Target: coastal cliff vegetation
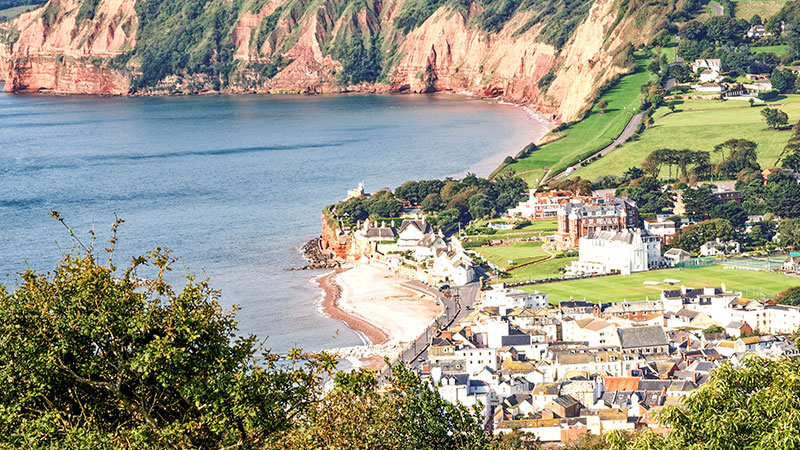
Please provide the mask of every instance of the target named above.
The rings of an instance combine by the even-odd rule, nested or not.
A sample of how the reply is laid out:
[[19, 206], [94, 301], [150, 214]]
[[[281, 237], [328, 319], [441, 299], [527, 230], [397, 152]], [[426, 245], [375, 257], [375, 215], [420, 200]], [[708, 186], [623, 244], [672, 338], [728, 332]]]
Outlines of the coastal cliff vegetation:
[[327, 208], [340, 218], [345, 226], [352, 227], [357, 222], [370, 218], [379, 220], [399, 217], [403, 211], [403, 202], [424, 212], [431, 223], [446, 233], [453, 233], [461, 227], [465, 227], [473, 220], [496, 217], [506, 212], [509, 208], [517, 205], [527, 192], [527, 184], [511, 172], [490, 181], [470, 174], [460, 180], [453, 179], [409, 181], [396, 188], [394, 192], [383, 190], [373, 194], [367, 198], [351, 198]]

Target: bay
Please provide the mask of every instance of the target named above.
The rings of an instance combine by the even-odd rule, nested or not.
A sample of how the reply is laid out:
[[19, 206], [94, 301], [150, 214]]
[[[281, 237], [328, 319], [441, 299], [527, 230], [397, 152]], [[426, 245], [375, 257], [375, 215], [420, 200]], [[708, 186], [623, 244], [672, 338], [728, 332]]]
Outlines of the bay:
[[485, 176], [504, 159], [543, 134], [546, 125], [519, 108], [446, 95], [252, 96], [147, 98], [50, 97], [0, 94], [0, 283], [12, 288], [20, 282], [17, 274], [28, 268], [42, 272], [52, 271], [63, 252], [69, 252], [74, 244], [63, 227], [47, 215], [57, 209], [83, 241], [88, 241], [87, 231], [94, 228], [98, 236], [97, 248], [104, 248], [115, 214], [124, 220], [114, 259], [121, 265], [157, 246], [171, 249], [180, 258], [170, 278], [179, 284], [187, 273], [210, 278], [225, 307], [239, 305], [240, 331], [257, 335], [267, 347], [281, 352], [294, 345], [309, 350], [360, 344], [360, 338], [341, 323], [324, 316], [316, 308], [321, 293], [310, 281], [314, 271], [292, 272], [285, 269], [304, 264], [298, 248], [309, 238], [319, 235], [321, 208], [342, 199], [348, 190], [363, 181], [369, 191], [396, 186], [407, 180], [462, 175], [469, 171]]

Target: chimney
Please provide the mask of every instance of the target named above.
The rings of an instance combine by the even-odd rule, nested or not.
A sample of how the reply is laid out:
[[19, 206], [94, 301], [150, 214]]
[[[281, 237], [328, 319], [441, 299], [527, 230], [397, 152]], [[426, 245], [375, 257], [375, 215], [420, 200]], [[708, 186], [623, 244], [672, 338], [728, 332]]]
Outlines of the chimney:
[[687, 293], [687, 289], [685, 285], [681, 285], [681, 293], [685, 295]]

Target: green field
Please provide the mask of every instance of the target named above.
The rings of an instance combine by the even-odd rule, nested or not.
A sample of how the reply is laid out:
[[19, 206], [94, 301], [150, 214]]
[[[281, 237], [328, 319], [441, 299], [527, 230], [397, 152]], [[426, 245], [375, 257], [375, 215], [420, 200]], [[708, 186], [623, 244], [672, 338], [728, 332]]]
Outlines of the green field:
[[15, 18], [24, 13], [40, 7], [42, 5], [25, 5], [4, 9], [0, 9], [0, 18], [5, 18], [5, 20], [10, 20]]
[[[609, 174], [620, 175], [628, 168], [639, 165], [649, 153], [656, 149], [665, 148], [701, 150], [711, 151], [715, 145], [733, 138], [745, 138], [758, 143], [759, 163], [765, 168], [774, 166], [777, 158], [790, 137], [791, 130], [781, 131], [766, 130], [760, 107], [750, 107], [747, 102], [732, 100], [722, 102], [714, 100], [676, 100], [676, 113], [659, 118], [670, 111], [662, 107], [653, 115], [656, 120], [655, 125], [647, 130], [635, 141], [624, 144], [597, 161], [574, 172], [571, 176], [579, 176], [585, 179], [593, 180], [600, 176]], [[777, 101], [778, 105], [770, 105], [785, 111], [789, 116], [789, 123], [793, 124], [800, 120], [800, 95], [788, 95]], [[717, 161], [722, 156], [712, 153], [712, 160]]]
[[[486, 246], [473, 249], [479, 253], [486, 259], [490, 261], [497, 266], [505, 268], [514, 265], [523, 264], [543, 257], [550, 256], [548, 252], [541, 249], [543, 241], [535, 241], [531, 242], [514, 242], [507, 245], [495, 246]], [[514, 261], [510, 265], [509, 261]]]
[[527, 157], [519, 160], [503, 169], [503, 171], [512, 169], [532, 186], [537, 185], [548, 169], [554, 174], [576, 162], [600, 150], [618, 137], [639, 105], [641, 86], [651, 79], [651, 74], [644, 68], [650, 59], [642, 58], [637, 61], [641, 68], [638, 72], [625, 76], [600, 99], [608, 102], [607, 112], [603, 114], [595, 107], [587, 118], [575, 124], [565, 131], [563, 138], [547, 144]]
[[[724, 269], [721, 265], [692, 269], [669, 269], [637, 273], [624, 276], [620, 275], [590, 279], [558, 282], [523, 287], [523, 289], [530, 292], [537, 290], [548, 293], [550, 302], [555, 304], [564, 300], [569, 300], [571, 295], [574, 299], [586, 299], [593, 302], [613, 302], [627, 300], [643, 300], [648, 297], [652, 299], [659, 297], [663, 289], [676, 289], [683, 285], [694, 288], [707, 287], [719, 287], [721, 283], [725, 283], [728, 290], [741, 291], [748, 298], [761, 298], [762, 294], [770, 297], [787, 288], [800, 285], [800, 278], [791, 277], [780, 273], [730, 269]], [[666, 279], [681, 280], [673, 286], [666, 284], [655, 286], [642, 285], [644, 281], [662, 281]]]
[[668, 62], [671, 63], [676, 62], [676, 58], [677, 44], [675, 40], [675, 36], [670, 35], [670, 44], [666, 46], [661, 49], [661, 54], [666, 56]]
[[738, 18], [742, 18], [748, 20], [753, 16], [757, 14], [765, 21], [770, 17], [779, 12], [787, 1], [785, 0], [736, 0], [735, 15]]
[[789, 49], [789, 45], [775, 45], [771, 46], [754, 46], [749, 48], [754, 53], [774, 53], [779, 56], [784, 56], [788, 53]]
[[576, 256], [567, 258], [557, 258], [533, 264], [519, 268], [509, 272], [511, 276], [498, 281], [519, 281], [536, 280], [562, 276], [558, 269], [571, 265], [571, 262], [577, 260]]

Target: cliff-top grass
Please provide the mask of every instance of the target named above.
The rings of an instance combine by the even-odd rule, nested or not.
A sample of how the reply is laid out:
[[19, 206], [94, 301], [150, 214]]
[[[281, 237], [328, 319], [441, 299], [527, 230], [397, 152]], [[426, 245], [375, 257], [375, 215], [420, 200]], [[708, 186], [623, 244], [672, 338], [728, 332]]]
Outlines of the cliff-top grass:
[[[723, 102], [716, 100], [675, 100], [676, 112], [671, 114], [667, 108], [661, 108], [652, 116], [656, 120], [654, 125], [642, 133], [638, 140], [624, 144], [602, 158], [576, 171], [571, 175], [593, 180], [602, 175], [620, 175], [630, 167], [639, 166], [649, 153], [661, 148], [686, 149], [712, 151], [714, 146], [729, 139], [742, 138], [754, 141], [758, 144], [758, 160], [763, 168], [774, 167], [778, 156], [788, 141], [791, 130], [776, 131], [766, 129], [764, 120], [760, 113], [762, 106], [751, 107], [746, 101], [731, 100]], [[796, 123], [800, 118], [800, 95], [787, 95], [780, 98], [772, 107], [780, 109], [788, 114], [790, 124]], [[716, 162], [721, 159], [721, 154], [711, 153], [712, 161]]]
[[609, 102], [605, 113], [595, 106], [587, 118], [569, 127], [564, 133], [564, 137], [541, 147], [530, 155], [515, 162], [503, 169], [505, 171], [512, 169], [531, 186], [537, 185], [550, 168], [551, 175], [559, 172], [575, 162], [600, 150], [618, 137], [640, 104], [641, 86], [651, 79], [652, 74], [643, 69], [649, 60], [644, 58], [637, 61], [641, 67], [639, 71], [622, 77], [618, 83], [597, 100], [595, 105], [604, 100]]
[[735, 17], [748, 20], [757, 14], [764, 20], [779, 12], [780, 10], [787, 2], [786, 0], [735, 0]]
[[[550, 302], [554, 304], [568, 299], [585, 299], [592, 302], [617, 302], [626, 299], [630, 301], [659, 298], [661, 291], [667, 289], [679, 289], [681, 285], [693, 288], [712, 287], [719, 287], [721, 283], [725, 283], [727, 289], [742, 292], [746, 298], [761, 298], [763, 294], [769, 298], [790, 287], [800, 285], [800, 279], [775, 272], [754, 271], [737, 269], [727, 269], [720, 265], [690, 269], [669, 269], [638, 273], [541, 284], [522, 287], [526, 292], [537, 290], [548, 293]], [[673, 285], [663, 283], [664, 279], [681, 280]], [[644, 285], [644, 281], [659, 281], [661, 285]]]

